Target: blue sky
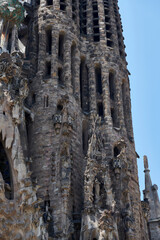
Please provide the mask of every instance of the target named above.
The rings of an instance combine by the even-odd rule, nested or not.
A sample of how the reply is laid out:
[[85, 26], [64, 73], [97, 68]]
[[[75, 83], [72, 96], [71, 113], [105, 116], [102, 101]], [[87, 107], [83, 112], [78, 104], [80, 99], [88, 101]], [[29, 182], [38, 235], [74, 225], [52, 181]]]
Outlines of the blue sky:
[[159, 189], [159, 197], [160, 195], [160, 143], [160, 105], [159, 107], [160, 99], [160, 43], [160, 0], [119, 0], [120, 12], [123, 26], [128, 64], [128, 69], [131, 74], [130, 79], [131, 89], [132, 111], [133, 122], [136, 150], [140, 156], [138, 160], [139, 176], [141, 191], [141, 198], [142, 196], [142, 190], [144, 189], [143, 154], [148, 156], [151, 173], [152, 183], [158, 185]]

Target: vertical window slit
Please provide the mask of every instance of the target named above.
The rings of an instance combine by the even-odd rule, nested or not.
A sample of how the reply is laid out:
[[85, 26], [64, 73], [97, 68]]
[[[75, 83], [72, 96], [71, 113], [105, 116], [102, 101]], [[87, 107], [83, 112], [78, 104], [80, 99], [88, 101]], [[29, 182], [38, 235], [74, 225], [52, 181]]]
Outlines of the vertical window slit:
[[46, 62], [46, 77], [49, 78], [51, 77], [51, 62]]
[[66, 0], [60, 0], [60, 10], [65, 11], [66, 9]]
[[58, 84], [60, 85], [64, 85], [63, 76], [63, 72], [62, 68], [58, 68]]
[[44, 95], [44, 108], [47, 108], [49, 105], [49, 98], [47, 94], [45, 97]]
[[52, 52], [52, 30], [50, 29], [46, 31], [46, 52], [49, 54], [53, 53]]
[[115, 85], [114, 81], [115, 81], [114, 77], [115, 79], [114, 74], [115, 73], [110, 72], [109, 75], [109, 84], [110, 96], [111, 100], [114, 100], [114, 96], [115, 88], [114, 83]]
[[76, 0], [72, 0], [72, 19], [75, 20], [76, 20]]
[[101, 71], [101, 67], [99, 66], [95, 68], [95, 72], [96, 82], [96, 89], [97, 93], [101, 95], [102, 93], [102, 80]]
[[100, 101], [97, 105], [97, 112], [99, 116], [103, 119], [104, 118], [104, 114], [103, 103], [101, 102]]
[[64, 35], [65, 34], [61, 33], [59, 35], [59, 41], [58, 45], [59, 43], [58, 48], [58, 56], [59, 60], [63, 61], [63, 57], [64, 47]]
[[115, 112], [114, 108], [111, 108], [111, 114], [113, 125], [113, 127], [116, 127], [116, 119]]

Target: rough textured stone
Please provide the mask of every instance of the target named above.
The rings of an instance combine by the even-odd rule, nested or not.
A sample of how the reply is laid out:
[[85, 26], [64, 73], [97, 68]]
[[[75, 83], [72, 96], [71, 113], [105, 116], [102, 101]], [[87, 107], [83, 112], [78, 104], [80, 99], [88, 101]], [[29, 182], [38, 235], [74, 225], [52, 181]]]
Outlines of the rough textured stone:
[[8, 18], [0, 18], [0, 173], [0, 239], [15, 240], [21, 239], [98, 240], [137, 240], [160, 239], [160, 206], [156, 185], [152, 185], [149, 174], [147, 158], [145, 157], [145, 168], [146, 188], [144, 192], [144, 201], [141, 202], [139, 188], [135, 147], [133, 134], [130, 97], [130, 87], [122, 31], [121, 21], [116, 0], [39, 0], [22, 1], [26, 12], [23, 22], [17, 26], [19, 20], [12, 19], [12, 8]]

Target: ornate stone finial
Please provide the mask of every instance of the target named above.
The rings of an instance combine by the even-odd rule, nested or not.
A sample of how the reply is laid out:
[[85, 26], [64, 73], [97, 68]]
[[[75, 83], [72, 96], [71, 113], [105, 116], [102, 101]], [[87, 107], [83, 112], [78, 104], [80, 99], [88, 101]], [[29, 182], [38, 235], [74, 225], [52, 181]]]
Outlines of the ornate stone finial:
[[0, 12], [1, 18], [5, 20], [6, 22], [9, 21], [13, 23], [13, 24], [17, 24], [21, 23], [24, 17], [24, 9], [23, 5], [24, 1], [14, 0], [2, 0], [2, 2], [0, 8]]
[[148, 163], [148, 159], [146, 155], [143, 157], [144, 161], [144, 167], [146, 171], [149, 167]]

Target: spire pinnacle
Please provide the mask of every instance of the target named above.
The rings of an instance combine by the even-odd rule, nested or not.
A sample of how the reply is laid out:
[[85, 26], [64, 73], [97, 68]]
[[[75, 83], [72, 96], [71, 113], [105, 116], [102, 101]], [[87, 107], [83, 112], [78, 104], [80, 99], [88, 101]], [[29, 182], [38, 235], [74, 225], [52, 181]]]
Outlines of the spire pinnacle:
[[145, 170], [148, 170], [149, 168], [148, 159], [146, 155], [145, 154], [143, 158], [144, 162], [144, 166]]

